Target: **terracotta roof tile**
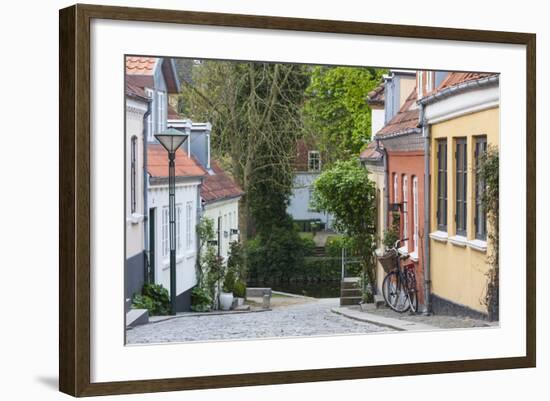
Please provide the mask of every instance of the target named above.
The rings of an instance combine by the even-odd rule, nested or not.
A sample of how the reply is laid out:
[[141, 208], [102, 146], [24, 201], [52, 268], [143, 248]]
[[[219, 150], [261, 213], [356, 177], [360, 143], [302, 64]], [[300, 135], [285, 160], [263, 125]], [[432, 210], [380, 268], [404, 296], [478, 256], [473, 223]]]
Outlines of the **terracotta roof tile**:
[[242, 196], [244, 193], [237, 183], [223, 170], [215, 160], [211, 160], [211, 169], [213, 174], [208, 174], [205, 178], [201, 187], [200, 193], [203, 200], [207, 203], [215, 202], [220, 200]]
[[384, 105], [385, 101], [385, 86], [384, 82], [382, 82], [372, 91], [368, 93], [367, 98], [367, 103], [370, 105]]
[[126, 83], [126, 94], [134, 97], [138, 97], [143, 99], [146, 100], [148, 99], [147, 95], [144, 90], [143, 87], [137, 86], [133, 84], [127, 80]]
[[[371, 141], [368, 145], [360, 154], [360, 160], [380, 160], [382, 157], [382, 153], [377, 150], [376, 147], [376, 141]], [[381, 142], [380, 144], [380, 148], [383, 148], [383, 144]]]
[[130, 57], [126, 57], [126, 74], [133, 75], [153, 75], [155, 66], [158, 59], [151, 57], [146, 57], [132, 56]]
[[480, 79], [485, 78], [491, 76], [498, 75], [494, 73], [468, 72], [450, 72], [440, 84], [437, 88], [430, 92], [425, 94], [424, 98], [430, 96], [443, 90], [463, 83]]
[[417, 90], [415, 86], [398, 113], [381, 129], [374, 136], [383, 138], [383, 137], [417, 128], [419, 123], [419, 108], [413, 108], [417, 99]]
[[[149, 174], [153, 177], [168, 177], [168, 155], [166, 150], [159, 144], [147, 144], [147, 169]], [[194, 158], [190, 158], [184, 150], [180, 147], [176, 152], [175, 165], [175, 175], [178, 177], [198, 177], [205, 176], [207, 173]]]

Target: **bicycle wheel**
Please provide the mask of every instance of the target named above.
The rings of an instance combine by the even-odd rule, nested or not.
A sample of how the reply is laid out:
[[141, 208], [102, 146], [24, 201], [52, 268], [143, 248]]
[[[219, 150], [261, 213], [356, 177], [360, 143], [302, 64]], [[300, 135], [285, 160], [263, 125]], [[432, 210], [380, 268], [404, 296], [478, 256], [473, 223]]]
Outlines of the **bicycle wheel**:
[[416, 313], [418, 310], [418, 298], [415, 273], [413, 269], [407, 269], [406, 277], [407, 281], [407, 288], [408, 298], [410, 306], [411, 313]]
[[396, 270], [387, 274], [383, 281], [382, 290], [384, 298], [388, 306], [393, 310], [399, 313], [402, 313], [408, 310], [410, 305], [405, 287], [400, 275]]

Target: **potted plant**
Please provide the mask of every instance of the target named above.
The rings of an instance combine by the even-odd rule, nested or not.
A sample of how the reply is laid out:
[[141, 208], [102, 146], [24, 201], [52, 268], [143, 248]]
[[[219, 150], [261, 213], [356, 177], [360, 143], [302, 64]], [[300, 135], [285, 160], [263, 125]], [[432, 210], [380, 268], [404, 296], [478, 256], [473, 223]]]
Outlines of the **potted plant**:
[[231, 306], [232, 306], [234, 297], [233, 292], [234, 287], [235, 283], [235, 274], [232, 270], [228, 270], [224, 278], [222, 290], [219, 296], [220, 306], [221, 310], [230, 310]]

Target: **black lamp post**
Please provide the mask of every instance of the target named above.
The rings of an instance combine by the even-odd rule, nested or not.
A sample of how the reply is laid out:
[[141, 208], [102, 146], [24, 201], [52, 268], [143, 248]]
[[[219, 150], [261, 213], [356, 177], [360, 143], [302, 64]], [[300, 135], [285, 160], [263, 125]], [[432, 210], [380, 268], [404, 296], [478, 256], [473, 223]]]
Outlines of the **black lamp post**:
[[176, 234], [175, 209], [175, 154], [178, 148], [186, 141], [189, 136], [188, 132], [185, 133], [175, 129], [169, 129], [154, 136], [159, 142], [168, 152], [169, 164], [169, 232], [170, 254], [170, 292], [171, 312], [172, 316], [176, 314]]

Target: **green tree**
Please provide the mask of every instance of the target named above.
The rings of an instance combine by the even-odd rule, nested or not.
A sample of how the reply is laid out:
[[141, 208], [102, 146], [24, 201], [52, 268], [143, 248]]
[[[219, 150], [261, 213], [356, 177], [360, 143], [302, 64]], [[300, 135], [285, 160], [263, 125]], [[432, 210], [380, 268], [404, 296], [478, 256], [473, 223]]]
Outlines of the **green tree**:
[[311, 80], [306, 92], [306, 101], [304, 107], [304, 115], [307, 128], [312, 134], [318, 137], [321, 150], [325, 152], [329, 158], [329, 163], [338, 160], [343, 160], [355, 157], [364, 145], [371, 137], [371, 112], [366, 100], [367, 94], [379, 84], [383, 75], [388, 70], [360, 67], [335, 67], [315, 66], [311, 72]]
[[243, 240], [255, 235], [257, 227], [269, 228], [279, 220], [286, 218], [286, 208], [292, 184], [292, 165], [297, 138], [303, 133], [301, 113], [304, 92], [308, 82], [308, 72], [305, 66], [279, 63], [204, 61], [199, 64], [195, 64], [191, 70], [192, 77], [183, 82], [180, 103], [183, 114], [193, 119], [212, 122], [212, 147], [218, 157], [229, 159], [233, 175], [246, 193], [241, 200], [240, 227]]
[[320, 209], [330, 213], [335, 217], [334, 225], [337, 230], [343, 233], [350, 243], [351, 247], [356, 251], [361, 261], [363, 275], [367, 282], [375, 290], [375, 269], [374, 252], [376, 245], [376, 231], [375, 227], [376, 213], [376, 190], [374, 182], [369, 179], [367, 170], [361, 167], [357, 161], [336, 161], [331, 168], [324, 171], [314, 182], [313, 202]]

